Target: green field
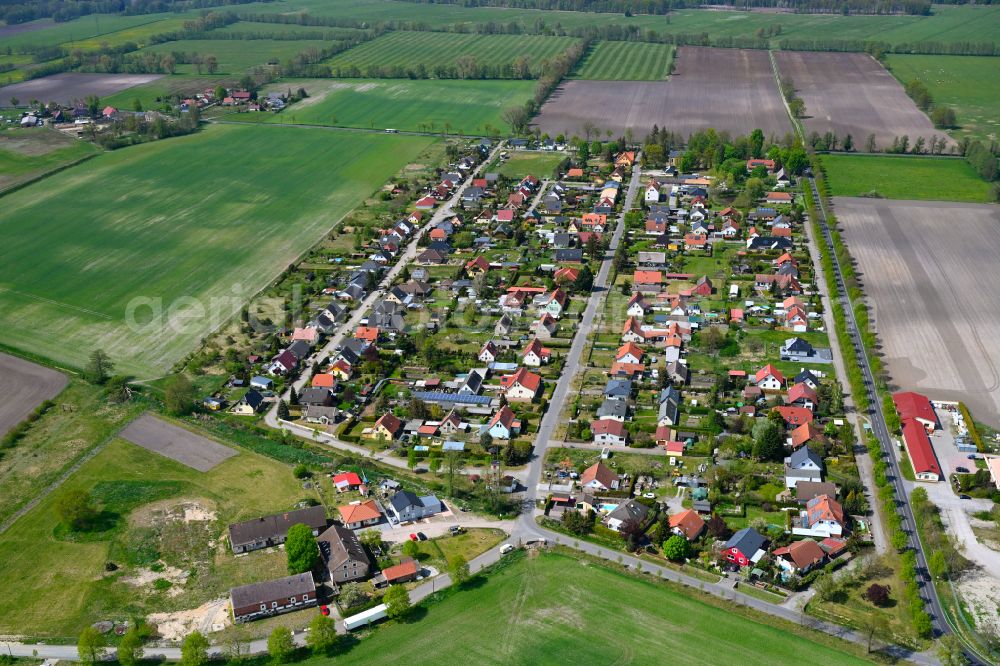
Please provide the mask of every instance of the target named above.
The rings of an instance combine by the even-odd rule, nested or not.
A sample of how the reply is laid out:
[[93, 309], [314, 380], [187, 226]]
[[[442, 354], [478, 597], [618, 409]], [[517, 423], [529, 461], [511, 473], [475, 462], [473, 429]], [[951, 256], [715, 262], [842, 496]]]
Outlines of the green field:
[[386, 34], [374, 40], [361, 44], [326, 61], [336, 74], [352, 67], [360, 68], [363, 77], [370, 67], [401, 67], [412, 70], [422, 64], [431, 74], [437, 64], [452, 68], [461, 57], [472, 57], [478, 66], [501, 66], [510, 64], [520, 57], [527, 58], [531, 71], [537, 73], [542, 61], [558, 54], [576, 42], [575, 38], [516, 35], [488, 35], [398, 31]]
[[937, 104], [944, 104], [955, 108], [960, 128], [950, 133], [957, 137], [967, 136], [988, 142], [997, 140], [1000, 135], [1000, 62], [994, 57], [927, 55], [888, 55], [885, 62], [890, 71], [904, 84], [916, 79], [927, 85]]
[[[541, 554], [508, 565], [479, 586], [454, 594], [439, 603], [431, 603], [419, 621], [379, 628], [334, 660], [337, 664], [406, 663], [411, 664], [441, 664], [453, 660], [479, 664], [703, 664], [707, 662], [767, 666], [798, 663], [805, 654], [809, 663], [850, 664], [867, 663], [853, 655], [852, 648], [831, 638], [817, 637], [822, 644], [796, 634], [790, 626], [763, 615], [747, 616], [697, 600], [697, 594], [618, 573], [596, 564], [562, 555]], [[307, 663], [328, 663], [319, 658]]]
[[57, 131], [45, 128], [32, 128], [30, 129], [11, 129], [0, 131], [0, 192], [39, 175], [87, 156], [96, 154], [99, 150], [96, 146], [88, 141], [69, 138]]
[[497, 170], [503, 176], [514, 179], [520, 179], [528, 175], [533, 175], [541, 180], [552, 177], [554, 169], [566, 158], [565, 153], [555, 152], [512, 152], [509, 158], [502, 163]]
[[[27, 46], [51, 46], [64, 44], [68, 47], [77, 45], [76, 43], [95, 38], [102, 38], [110, 43], [116, 41], [112, 35], [120, 31], [135, 30], [141, 27], [150, 26], [177, 18], [178, 14], [163, 13], [126, 16], [122, 15], [94, 14], [69, 21], [54, 23], [49, 20], [42, 20], [35, 23], [44, 27], [3, 38], [3, 46], [9, 46], [15, 50]], [[191, 14], [187, 18], [193, 18], [196, 14]]]
[[[146, 47], [142, 52], [168, 53], [181, 52], [188, 54], [213, 55], [217, 58], [219, 66], [217, 74], [227, 74], [240, 75], [256, 65], [279, 64], [307, 50], [329, 48], [333, 43], [319, 40], [263, 40], [182, 40], [162, 43]], [[177, 72], [191, 74], [197, 71], [194, 65], [188, 64], [177, 65]]]
[[[308, 494], [293, 477], [288, 466], [244, 451], [204, 474], [119, 439], [115, 440], [56, 491], [12, 526], [0, 539], [0, 583], [5, 591], [0, 597], [0, 630], [4, 633], [74, 637], [82, 628], [100, 619], [126, 620], [146, 612], [195, 607], [208, 600], [223, 596], [231, 586], [282, 575], [284, 554], [236, 559], [225, 549], [210, 548], [206, 541], [218, 538], [229, 522], [290, 508]], [[168, 565], [177, 567], [184, 556], [192, 558], [186, 565], [199, 574], [185, 585], [183, 594], [176, 597], [153, 591], [151, 584], [135, 586], [121, 580], [154, 563], [157, 541], [148, 530], [157, 526], [141, 507], [184, 498], [218, 514], [218, 523], [211, 526], [206, 539], [187, 532], [182, 525], [173, 525], [179, 543], [187, 546], [172, 552], [168, 544], [159, 543], [159, 552]], [[91, 492], [107, 512], [106, 531], [80, 536], [68, 534], [60, 526], [55, 504], [60, 493], [76, 489]], [[106, 573], [104, 564], [111, 560], [121, 568], [113, 574]]]
[[862, 196], [875, 191], [884, 198], [989, 203], [991, 199], [991, 185], [979, 178], [972, 168], [965, 160], [953, 158], [894, 156], [867, 156], [833, 154], [821, 156], [822, 162], [827, 172], [834, 196]]
[[253, 122], [307, 124], [367, 128], [390, 128], [415, 131], [429, 130], [471, 134], [485, 133], [488, 126], [507, 132], [507, 124], [502, 118], [503, 111], [510, 107], [523, 105], [533, 94], [534, 84], [529, 81], [402, 80], [392, 79], [337, 81], [327, 79], [293, 80], [276, 83], [274, 89], [283, 91], [290, 87], [305, 87], [311, 97], [291, 106], [279, 114], [231, 114], [225, 118]]
[[[152, 378], [166, 371], [338, 221], [432, 142], [430, 138], [359, 134], [277, 127], [213, 126], [200, 133], [108, 153], [5, 197], [0, 242], [8, 256], [0, 267], [0, 343], [80, 367], [93, 349], [104, 348], [118, 364], [118, 370]], [[125, 324], [132, 307], [135, 325]]]
[[669, 45], [651, 43], [602, 41], [588, 53], [574, 73], [573, 78], [600, 80], [661, 80], [666, 78], [669, 72], [669, 65], [673, 58], [673, 47]]
[[458, 4], [434, 4], [388, 0], [341, 0], [333, 4], [327, 0], [292, 0], [260, 6], [256, 13], [286, 13], [295, 9], [306, 9], [310, 15], [373, 21], [412, 21], [438, 26], [494, 22], [568, 29], [590, 26], [611, 26], [634, 27], [672, 34], [708, 34], [712, 37], [754, 37], [758, 30], [780, 25], [781, 33], [772, 39], [774, 46], [782, 39], [819, 39], [872, 40], [894, 44], [930, 41], [947, 42], [1000, 42], [1000, 6], [958, 6], [934, 5], [932, 17], [897, 15], [892, 16], [795, 14], [777, 14], [766, 12], [711, 11], [691, 9], [676, 11], [667, 16], [541, 10], [489, 7], [469, 7]]
[[362, 29], [319, 26], [307, 26], [295, 24], [284, 24], [260, 22], [239, 21], [213, 30], [210, 34], [230, 34], [244, 36], [269, 35], [293, 36], [298, 39], [345, 39], [366, 34]]

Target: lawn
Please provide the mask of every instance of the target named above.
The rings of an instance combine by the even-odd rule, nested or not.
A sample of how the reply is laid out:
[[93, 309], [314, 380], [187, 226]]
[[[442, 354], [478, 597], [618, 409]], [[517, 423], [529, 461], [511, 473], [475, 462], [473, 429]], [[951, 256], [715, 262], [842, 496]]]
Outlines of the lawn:
[[403, 80], [394, 79], [335, 81], [321, 79], [283, 82], [277, 86], [283, 91], [290, 86], [304, 86], [312, 97], [290, 107], [278, 115], [256, 114], [229, 115], [226, 119], [253, 120], [297, 124], [310, 124], [367, 128], [391, 128], [416, 131], [443, 131], [456, 133], [483, 134], [491, 127], [505, 132], [508, 126], [501, 116], [504, 109], [522, 105], [533, 95], [534, 85], [531, 81]]
[[955, 108], [959, 128], [951, 132], [956, 137], [969, 137], [984, 140], [987, 144], [1000, 136], [1000, 70], [994, 57], [923, 55], [888, 55], [885, 62], [888, 68], [903, 84], [913, 80], [921, 80], [932, 93], [936, 104], [942, 104]]
[[5, 197], [0, 243], [9, 253], [0, 270], [0, 343], [79, 367], [95, 348], [104, 348], [116, 364], [116, 370], [146, 378], [159, 376], [232, 315], [350, 211], [431, 143], [433, 138], [358, 134], [280, 127], [212, 126], [198, 134], [110, 152]]
[[602, 80], [662, 80], [667, 78], [674, 51], [672, 46], [666, 44], [634, 42], [601, 41], [591, 50], [576, 69], [572, 78]]
[[[280, 64], [305, 51], [312, 49], [319, 50], [332, 46], [331, 42], [316, 40], [226, 40], [181, 40], [162, 43], [147, 47], [140, 52], [199, 54], [203, 56], [214, 55], [218, 61], [218, 73], [240, 75], [255, 66], [267, 64]], [[180, 73], [197, 73], [195, 66], [190, 64], [179, 64], [176, 71]]]
[[528, 175], [533, 175], [540, 179], [548, 178], [552, 176], [555, 169], [566, 157], [565, 153], [555, 152], [512, 152], [509, 158], [501, 163], [497, 171], [502, 175], [509, 178], [522, 178]]
[[[500, 67], [514, 63], [519, 58], [526, 57], [530, 69], [536, 76], [543, 61], [557, 55], [576, 42], [575, 38], [522, 35], [492, 35], [394, 31], [339, 54], [326, 61], [336, 76], [350, 76], [350, 68], [357, 68], [364, 77], [370, 67], [397, 67], [416, 70], [421, 64], [433, 77], [436, 67], [440, 65], [450, 69], [455, 67], [459, 58], [472, 57], [476, 67]], [[509, 74], [505, 78], [515, 78]]]
[[[566, 555], [544, 554], [524, 557], [500, 569], [481, 584], [447, 596], [443, 601], [428, 604], [418, 621], [381, 627], [334, 658], [337, 664], [395, 663], [424, 664], [448, 663], [452, 659], [479, 664], [661, 663], [704, 664], [709, 644], [713, 662], [768, 665], [795, 662], [808, 653], [810, 662], [845, 664], [866, 663], [849, 652], [850, 647], [831, 638], [817, 637], [820, 642], [810, 640], [811, 633], [766, 616], [750, 616], [701, 601], [696, 592], [629, 576], [586, 560], [580, 561]], [[306, 663], [322, 663], [319, 658]]]
[[827, 172], [834, 196], [863, 196], [875, 191], [884, 198], [989, 203], [991, 199], [991, 185], [980, 178], [966, 161], [961, 159], [913, 156], [869, 156], [830, 154], [821, 158]]
[[[224, 596], [230, 586], [248, 583], [259, 575], [281, 575], [284, 564], [282, 556], [234, 558], [220, 541], [218, 549], [207, 544], [217, 540], [229, 522], [286, 509], [310, 494], [293, 477], [288, 466], [244, 451], [207, 473], [201, 473], [121, 440], [115, 440], [56, 491], [9, 529], [0, 541], [0, 558], [4, 563], [0, 578], [4, 593], [0, 599], [0, 630], [4, 633], [74, 637], [86, 625], [102, 619], [124, 620], [146, 612], [195, 607], [206, 601]], [[107, 531], [82, 535], [65, 532], [55, 507], [59, 494], [78, 489], [91, 492], [107, 516]], [[122, 580], [153, 564], [159, 554], [167, 564], [198, 571], [178, 596], [153, 591], [151, 584], [135, 586]], [[154, 520], [152, 511], [177, 504], [182, 498], [217, 514], [217, 521], [208, 525]], [[109, 559], [121, 567], [111, 575], [104, 570]], [[170, 544], [167, 530], [171, 530], [178, 543]]]
[[96, 153], [100, 150], [91, 142], [69, 138], [63, 134], [54, 130], [43, 128], [13, 129], [0, 131], [0, 192], [39, 175]]

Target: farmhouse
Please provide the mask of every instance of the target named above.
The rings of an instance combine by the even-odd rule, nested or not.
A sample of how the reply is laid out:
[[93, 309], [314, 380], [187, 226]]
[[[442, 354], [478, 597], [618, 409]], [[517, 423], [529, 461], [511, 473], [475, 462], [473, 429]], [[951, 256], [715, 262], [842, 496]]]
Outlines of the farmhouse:
[[334, 525], [317, 538], [321, 555], [325, 560], [331, 583], [335, 586], [344, 583], [367, 578], [371, 569], [372, 564], [356, 533], [346, 527]]
[[312, 573], [306, 572], [275, 580], [251, 584], [230, 589], [230, 604], [234, 621], [238, 623], [242, 623], [316, 605], [316, 589]]
[[325, 509], [321, 506], [316, 506], [263, 517], [229, 525], [229, 540], [233, 552], [238, 554], [278, 545], [284, 543], [289, 529], [296, 524], [305, 524], [311, 528], [314, 536], [326, 527]]

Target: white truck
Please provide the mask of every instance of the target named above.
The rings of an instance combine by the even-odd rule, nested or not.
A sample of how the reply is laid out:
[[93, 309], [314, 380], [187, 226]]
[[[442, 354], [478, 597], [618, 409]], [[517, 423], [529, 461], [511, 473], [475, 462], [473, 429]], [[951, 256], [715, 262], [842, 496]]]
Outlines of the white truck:
[[352, 630], [369, 625], [386, 617], [386, 611], [387, 607], [384, 603], [345, 619], [344, 624], [346, 630]]

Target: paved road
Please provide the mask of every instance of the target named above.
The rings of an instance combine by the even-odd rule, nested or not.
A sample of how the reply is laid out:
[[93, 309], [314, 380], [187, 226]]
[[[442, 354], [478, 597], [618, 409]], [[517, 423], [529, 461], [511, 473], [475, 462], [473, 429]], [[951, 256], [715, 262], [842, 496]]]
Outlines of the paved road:
[[[847, 292], [839, 259], [836, 254], [823, 203], [814, 180], [810, 177], [809, 182], [817, 206], [818, 220], [823, 237], [833, 259], [839, 301], [845, 314], [847, 330], [858, 362], [861, 369], [870, 406], [867, 413], [873, 432], [878, 440], [889, 468], [887, 476], [894, 488], [898, 512], [902, 520], [902, 529], [907, 534], [909, 547], [915, 552], [918, 584], [920, 588], [920, 596], [931, 619], [934, 632], [936, 636], [952, 632], [940, 603], [935, 585], [929, 570], [923, 546], [915, 527], [915, 522], [904, 482], [894, 450], [892, 439], [886, 425], [880, 399], [875, 390], [876, 385], [867, 352], [862, 342], [850, 298]], [[981, 663], [974, 655], [968, 654], [973, 663]]]

